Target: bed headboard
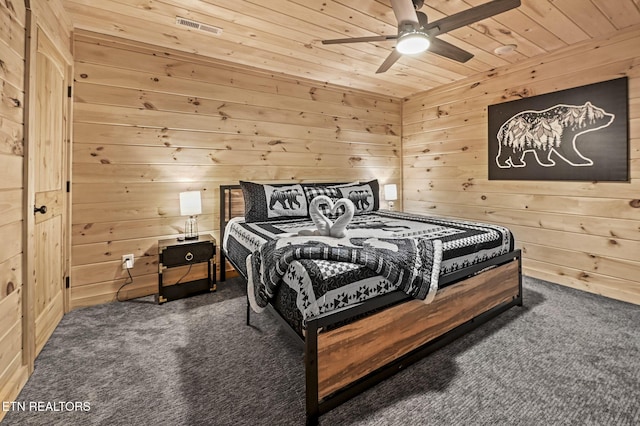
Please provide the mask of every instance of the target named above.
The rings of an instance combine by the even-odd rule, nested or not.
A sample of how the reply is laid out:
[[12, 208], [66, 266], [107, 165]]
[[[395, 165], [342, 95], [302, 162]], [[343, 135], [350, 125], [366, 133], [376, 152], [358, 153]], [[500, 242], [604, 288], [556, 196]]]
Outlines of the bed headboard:
[[244, 199], [241, 186], [236, 184], [237, 185], [220, 185], [220, 221], [221, 237], [223, 234], [224, 228], [229, 220], [234, 217], [243, 216], [244, 214]]
[[220, 185], [220, 189], [219, 194], [220, 198], [219, 202], [220, 234], [220, 240], [219, 244], [220, 250], [220, 281], [224, 281], [226, 278], [226, 256], [223, 247], [223, 240], [225, 233], [226, 226], [230, 219], [235, 217], [244, 216], [245, 211], [243, 194], [240, 184], [234, 185]]

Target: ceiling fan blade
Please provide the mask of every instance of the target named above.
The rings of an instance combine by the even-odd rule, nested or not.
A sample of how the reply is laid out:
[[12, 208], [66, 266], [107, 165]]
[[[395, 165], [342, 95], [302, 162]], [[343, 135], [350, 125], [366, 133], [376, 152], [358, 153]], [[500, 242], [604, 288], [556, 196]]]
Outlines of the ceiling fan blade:
[[[489, 2], [429, 23], [424, 29], [427, 32], [431, 35], [443, 34], [453, 30], [473, 23], [507, 11], [520, 6], [522, 0], [494, 0]], [[435, 29], [435, 31], [428, 31]]]
[[376, 72], [376, 74], [383, 73], [387, 71], [402, 55], [402, 54], [398, 52], [394, 47], [392, 51], [389, 55], [381, 65]]
[[471, 59], [474, 55], [469, 52], [462, 49], [454, 45], [447, 42], [434, 37], [430, 38], [431, 43], [429, 47], [428, 51], [453, 60], [463, 63]]
[[391, 0], [391, 4], [399, 26], [405, 23], [411, 23], [415, 28], [419, 22], [412, 0]]
[[337, 39], [323, 40], [321, 44], [335, 44], [348, 43], [369, 42], [373, 42], [391, 40], [397, 39], [397, 35], [383, 35], [379, 36], [362, 37], [350, 38]]

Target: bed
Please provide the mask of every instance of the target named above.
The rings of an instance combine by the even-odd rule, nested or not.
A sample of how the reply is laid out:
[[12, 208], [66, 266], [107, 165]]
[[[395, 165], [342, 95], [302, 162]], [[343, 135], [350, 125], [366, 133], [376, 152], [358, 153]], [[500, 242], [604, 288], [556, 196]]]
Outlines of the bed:
[[[378, 181], [345, 184], [309, 184], [269, 185], [245, 182], [220, 186], [221, 281], [225, 280], [225, 259], [247, 280], [248, 298], [246, 317], [249, 325], [251, 309], [271, 311], [304, 347], [307, 424], [316, 424], [322, 414], [512, 307], [522, 305], [521, 252], [515, 249], [512, 232], [500, 226], [380, 210]], [[342, 239], [299, 235], [315, 227], [308, 215], [309, 203], [317, 195], [327, 195], [333, 200], [348, 197], [354, 201], [357, 212], [347, 227], [347, 236]], [[335, 221], [344, 213], [334, 209]]]

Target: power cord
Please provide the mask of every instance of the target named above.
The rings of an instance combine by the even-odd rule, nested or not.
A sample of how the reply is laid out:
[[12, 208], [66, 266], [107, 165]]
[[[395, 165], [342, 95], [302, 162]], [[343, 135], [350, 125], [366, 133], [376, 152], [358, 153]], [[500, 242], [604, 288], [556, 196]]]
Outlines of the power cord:
[[[119, 295], [120, 291], [126, 286], [133, 283], [133, 278], [130, 271], [130, 268], [126, 268], [128, 274], [128, 278], [125, 281], [120, 287], [117, 291], [116, 296], [116, 300], [119, 302], [123, 302], [126, 300], [120, 300]], [[125, 265], [126, 261], [123, 261], [121, 265]]]
[[184, 275], [178, 279], [178, 280], [174, 285], [180, 284], [180, 283], [190, 272], [192, 268], [193, 264], [194, 263], [190, 263], [188, 269]]
[[[126, 300], [120, 300], [119, 295], [120, 291], [126, 286], [133, 283], [134, 280], [131, 274], [130, 269], [131, 268], [126, 268], [128, 276], [128, 277], [125, 281], [120, 287], [117, 291], [116, 296], [116, 300], [119, 302], [123, 302]], [[187, 277], [191, 270], [194, 263], [190, 263], [189, 266], [188, 270], [179, 278], [175, 284], [175, 285], [180, 284], [182, 280], [186, 277]], [[123, 265], [127, 262], [125, 261], [120, 265]]]

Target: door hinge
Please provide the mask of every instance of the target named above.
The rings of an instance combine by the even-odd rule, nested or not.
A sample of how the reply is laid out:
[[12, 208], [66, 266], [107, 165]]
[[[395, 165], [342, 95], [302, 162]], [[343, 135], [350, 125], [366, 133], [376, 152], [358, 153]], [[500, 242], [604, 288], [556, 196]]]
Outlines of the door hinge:
[[68, 275], [65, 279], [65, 284], [67, 289], [71, 288], [70, 287], [70, 278]]
[[70, 193], [70, 181], [67, 181], [66, 184], [66, 192], [69, 193]]
[[72, 96], [72, 86], [68, 86], [68, 97], [71, 98]]

